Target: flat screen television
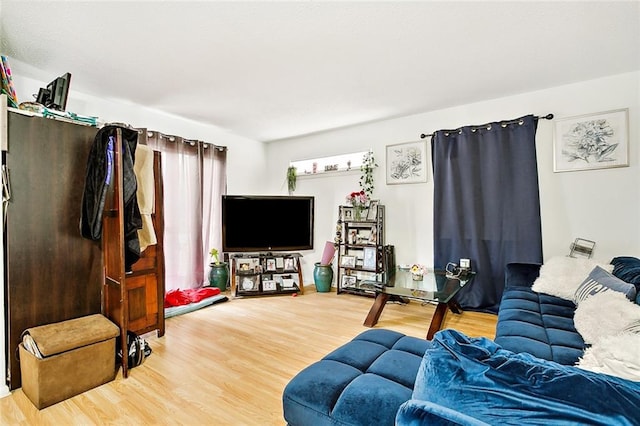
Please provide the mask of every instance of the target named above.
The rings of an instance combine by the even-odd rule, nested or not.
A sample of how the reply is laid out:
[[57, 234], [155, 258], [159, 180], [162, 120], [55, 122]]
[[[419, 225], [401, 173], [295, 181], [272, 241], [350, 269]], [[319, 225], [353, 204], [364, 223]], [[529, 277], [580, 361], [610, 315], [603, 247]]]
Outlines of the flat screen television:
[[65, 112], [71, 79], [71, 73], [66, 73], [62, 76], [58, 77], [48, 84], [46, 89], [40, 88], [37, 98], [37, 102], [48, 108]]
[[227, 253], [240, 252], [261, 252], [307, 250], [313, 249], [314, 237], [314, 196], [262, 196], [224, 195], [222, 199], [222, 250]]

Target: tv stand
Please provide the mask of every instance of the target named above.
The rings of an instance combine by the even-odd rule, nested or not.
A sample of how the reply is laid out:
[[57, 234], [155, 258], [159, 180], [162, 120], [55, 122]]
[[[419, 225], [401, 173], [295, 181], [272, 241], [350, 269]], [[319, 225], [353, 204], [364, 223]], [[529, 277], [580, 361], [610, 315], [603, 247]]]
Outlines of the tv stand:
[[281, 253], [263, 252], [265, 253], [239, 254], [230, 254], [231, 278], [231, 294], [235, 297], [243, 297], [290, 294], [304, 294], [302, 271], [300, 265], [301, 253]]

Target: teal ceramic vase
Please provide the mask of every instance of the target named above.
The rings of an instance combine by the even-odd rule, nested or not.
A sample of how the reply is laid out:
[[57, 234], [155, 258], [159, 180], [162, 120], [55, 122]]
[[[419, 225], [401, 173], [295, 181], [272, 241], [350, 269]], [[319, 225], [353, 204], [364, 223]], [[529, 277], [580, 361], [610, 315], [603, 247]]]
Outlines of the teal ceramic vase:
[[227, 290], [227, 286], [229, 279], [229, 271], [227, 263], [222, 262], [218, 264], [212, 263], [210, 265], [211, 268], [209, 274], [209, 285], [212, 287], [216, 287], [223, 291]]
[[330, 292], [333, 279], [333, 270], [331, 265], [323, 265], [318, 262], [314, 264], [315, 266], [313, 274], [316, 290], [318, 292]]

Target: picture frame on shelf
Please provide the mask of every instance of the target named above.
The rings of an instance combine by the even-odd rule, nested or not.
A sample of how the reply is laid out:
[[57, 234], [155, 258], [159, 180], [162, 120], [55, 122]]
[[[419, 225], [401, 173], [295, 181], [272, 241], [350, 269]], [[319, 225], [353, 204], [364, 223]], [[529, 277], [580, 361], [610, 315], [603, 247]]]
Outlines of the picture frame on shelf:
[[238, 259], [236, 264], [237, 266], [237, 270], [238, 272], [247, 273], [254, 273], [254, 270], [257, 265], [257, 262], [253, 259]]
[[277, 284], [275, 280], [263, 280], [262, 284], [263, 290], [264, 291], [276, 291], [277, 289]]
[[554, 120], [554, 172], [564, 172], [623, 167], [629, 166], [629, 142], [628, 109], [614, 110]]
[[266, 259], [266, 271], [274, 271], [277, 269], [276, 266], [276, 262], [275, 258], [270, 258]]
[[341, 279], [341, 284], [342, 288], [346, 288], [355, 287], [357, 283], [357, 278], [356, 276], [348, 275], [343, 275]]
[[371, 200], [369, 204], [369, 207], [367, 213], [366, 219], [369, 221], [375, 221], [377, 218], [377, 213], [379, 202], [379, 200]]
[[369, 234], [368, 241], [369, 244], [377, 244], [378, 237], [377, 232], [377, 228], [376, 226], [372, 226]]
[[275, 263], [276, 269], [284, 269], [284, 258], [280, 257], [276, 257], [278, 258], [275, 258]]
[[377, 265], [376, 254], [376, 247], [363, 247], [363, 269], [375, 270]]
[[255, 275], [253, 276], [243, 276], [240, 281], [240, 287], [241, 291], [251, 292], [255, 292], [259, 291], [259, 276]]
[[350, 268], [354, 268], [356, 264], [356, 256], [346, 255], [341, 257], [341, 261], [340, 266], [343, 267]]
[[387, 185], [401, 184], [420, 183], [427, 182], [427, 148], [426, 141], [418, 141], [395, 144], [386, 146], [386, 181]]
[[342, 214], [343, 212], [343, 220], [349, 221], [353, 219], [353, 208], [351, 207], [343, 207]]
[[284, 258], [284, 265], [283, 269], [286, 271], [294, 271], [296, 270], [295, 265], [295, 259], [291, 257], [286, 257], [288, 258]]

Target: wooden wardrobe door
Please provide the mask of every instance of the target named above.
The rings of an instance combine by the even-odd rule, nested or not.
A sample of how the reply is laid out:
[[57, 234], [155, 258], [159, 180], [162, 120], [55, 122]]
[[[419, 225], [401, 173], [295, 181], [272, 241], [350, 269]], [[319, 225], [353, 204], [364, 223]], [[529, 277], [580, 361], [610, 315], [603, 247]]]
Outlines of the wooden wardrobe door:
[[27, 328], [101, 312], [102, 258], [100, 243], [81, 238], [79, 228], [81, 205], [88, 154], [97, 132], [96, 128], [36, 117], [29, 117], [10, 111], [8, 118], [8, 147], [6, 162], [9, 171], [12, 196], [7, 208], [6, 241], [6, 279], [8, 307], [8, 340], [9, 388], [14, 389], [21, 386], [19, 363], [15, 355], [23, 331]]

